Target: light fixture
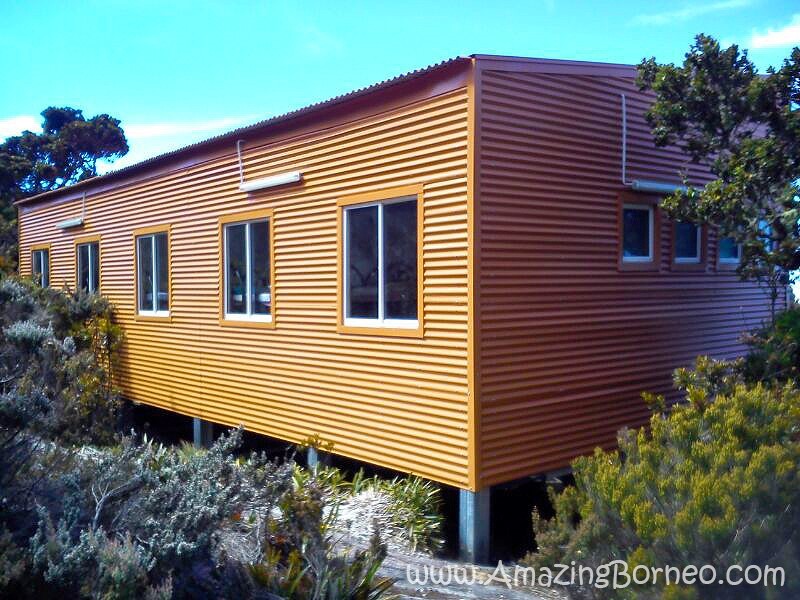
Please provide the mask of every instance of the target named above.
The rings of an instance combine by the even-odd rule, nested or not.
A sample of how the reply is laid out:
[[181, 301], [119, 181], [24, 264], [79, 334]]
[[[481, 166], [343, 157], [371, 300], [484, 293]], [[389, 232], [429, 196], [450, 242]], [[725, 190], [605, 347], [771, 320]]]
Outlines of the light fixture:
[[301, 171], [293, 171], [251, 181], [241, 181], [239, 189], [244, 192], [248, 192], [294, 183], [300, 182], [302, 177]]
[[56, 227], [60, 229], [66, 229], [81, 226], [84, 224], [84, 220], [82, 216], [73, 218], [57, 223]]
[[659, 194], [671, 194], [677, 191], [687, 191], [685, 186], [662, 182], [642, 180], [633, 180], [630, 184], [633, 190], [643, 192], [647, 192]]

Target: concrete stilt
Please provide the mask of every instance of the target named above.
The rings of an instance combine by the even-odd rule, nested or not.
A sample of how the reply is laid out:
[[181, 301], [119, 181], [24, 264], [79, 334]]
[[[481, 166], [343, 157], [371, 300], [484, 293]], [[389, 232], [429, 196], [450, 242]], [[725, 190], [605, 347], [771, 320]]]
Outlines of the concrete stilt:
[[193, 418], [193, 442], [195, 447], [202, 448], [208, 448], [212, 445], [214, 440], [213, 423], [199, 418]]
[[313, 473], [317, 472], [319, 464], [319, 453], [317, 449], [311, 446], [307, 447], [307, 466]]
[[462, 560], [479, 564], [488, 564], [489, 556], [490, 512], [490, 488], [475, 492], [459, 489], [459, 553]]

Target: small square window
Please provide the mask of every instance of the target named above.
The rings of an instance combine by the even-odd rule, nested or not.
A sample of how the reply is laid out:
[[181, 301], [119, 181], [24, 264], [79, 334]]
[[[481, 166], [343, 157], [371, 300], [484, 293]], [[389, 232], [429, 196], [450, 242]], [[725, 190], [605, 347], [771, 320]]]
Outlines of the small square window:
[[687, 222], [676, 222], [674, 225], [674, 259], [676, 263], [700, 263], [702, 254], [701, 244], [702, 240], [702, 232], [701, 228], [693, 223]]
[[718, 247], [719, 253], [719, 260], [721, 263], [734, 264], [738, 264], [741, 257], [741, 245], [737, 244], [733, 238], [729, 237], [720, 238]]
[[622, 223], [623, 230], [622, 235], [622, 261], [627, 262], [649, 262], [653, 260], [654, 248], [653, 236], [654, 226], [654, 210], [653, 206], [643, 205], [625, 204], [623, 208]]

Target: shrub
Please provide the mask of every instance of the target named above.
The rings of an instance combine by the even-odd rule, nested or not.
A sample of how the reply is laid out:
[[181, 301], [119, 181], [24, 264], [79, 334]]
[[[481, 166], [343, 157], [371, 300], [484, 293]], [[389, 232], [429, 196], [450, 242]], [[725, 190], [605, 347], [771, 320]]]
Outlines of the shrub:
[[27, 423], [27, 429], [40, 435], [70, 443], [94, 442], [109, 444], [116, 439], [115, 430], [120, 422], [121, 404], [113, 382], [116, 355], [122, 342], [121, 329], [113, 323], [111, 305], [104, 299], [94, 294], [72, 293], [39, 287], [26, 280], [15, 278], [0, 279], [0, 368], [1, 394], [11, 397], [45, 399], [48, 409], [39, 412], [36, 421]]
[[778, 314], [772, 323], [762, 328], [746, 338], [750, 350], [744, 361], [742, 374], [748, 381], [781, 382], [796, 380], [800, 377], [800, 307], [794, 306]]
[[[800, 462], [800, 391], [792, 385], [771, 389], [759, 384], [752, 386], [736, 385], [731, 393], [709, 401], [690, 402], [653, 416], [647, 429], [619, 434], [619, 451], [605, 452], [598, 449], [593, 456], [574, 461], [576, 487], [553, 499], [558, 516], [550, 522], [534, 518], [539, 553], [527, 556], [527, 562], [540, 566], [576, 561], [591, 566], [617, 559], [627, 561], [631, 568], [638, 564], [657, 566], [713, 565], [721, 574], [731, 565], [783, 565], [788, 568], [787, 581], [797, 583], [800, 572], [796, 552], [800, 522], [800, 484], [797, 466]], [[701, 586], [680, 592], [699, 598], [769, 598], [769, 588], [749, 586], [731, 587]], [[614, 597], [676, 597], [680, 590], [658, 586], [647, 590], [613, 590]], [[602, 590], [583, 590], [586, 595], [602, 595]], [[793, 593], [779, 588], [781, 597]]]
[[411, 551], [434, 552], [440, 549], [443, 543], [442, 534], [444, 519], [441, 510], [441, 488], [431, 481], [414, 476], [396, 477], [390, 480], [376, 476], [366, 477], [363, 470], [359, 469], [351, 479], [347, 478], [342, 470], [328, 466], [321, 466], [314, 472], [296, 465], [294, 472], [294, 482], [297, 489], [307, 486], [312, 481], [322, 489], [328, 498], [335, 502], [354, 501], [359, 494], [366, 493], [374, 500], [375, 495], [382, 495], [388, 503], [388, 525], [402, 533], [401, 537]]
[[122, 338], [106, 301], [98, 296], [39, 288], [22, 279], [0, 279], [0, 519], [0, 597], [29, 598], [51, 597], [120, 599], [147, 598], [278, 598], [379, 598], [391, 584], [375, 575], [386, 550], [376, 541], [366, 550], [351, 554], [336, 552], [325, 515], [336, 514], [335, 504], [311, 478], [299, 486], [292, 484], [293, 463], [269, 461], [264, 454], [237, 457], [242, 431], [223, 436], [208, 450], [167, 446], [116, 434], [120, 406], [114, 384], [115, 359]]

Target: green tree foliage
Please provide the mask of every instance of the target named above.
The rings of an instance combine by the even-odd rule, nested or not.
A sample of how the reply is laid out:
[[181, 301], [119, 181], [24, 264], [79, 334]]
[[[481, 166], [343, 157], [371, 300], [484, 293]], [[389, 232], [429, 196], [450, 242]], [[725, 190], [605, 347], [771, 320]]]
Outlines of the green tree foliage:
[[41, 113], [43, 120], [41, 133], [26, 131], [20, 135], [8, 138], [0, 146], [0, 270], [10, 272], [16, 267], [16, 213], [13, 203], [21, 198], [52, 190], [96, 176], [98, 160], [112, 161], [128, 153], [128, 145], [119, 120], [103, 113], [86, 120], [81, 110], [66, 107], [49, 107]]
[[[646, 598], [779, 598], [798, 593], [800, 526], [800, 392], [794, 385], [774, 386], [732, 384], [718, 364], [701, 366], [707, 372], [695, 377], [681, 376], [694, 385], [690, 401], [667, 412], [654, 413], [648, 428], [620, 433], [618, 451], [606, 452], [598, 449], [593, 456], [576, 459], [574, 466], [576, 486], [553, 498], [558, 516], [550, 522], [535, 517], [535, 531], [540, 553], [528, 556], [528, 561], [540, 566], [576, 561], [590, 566], [622, 559], [632, 568], [637, 565], [660, 566], [712, 565], [722, 574], [730, 565], [763, 565], [786, 567], [788, 584], [796, 589], [747, 586], [698, 585], [690, 590], [660, 585], [646, 589], [614, 590], [583, 590], [587, 597]], [[724, 394], [711, 398], [712, 391], [729, 388]]]
[[647, 115], [658, 145], [678, 143], [693, 160], [707, 162], [716, 178], [702, 188], [688, 186], [687, 190], [674, 193], [662, 205], [674, 218], [715, 225], [723, 236], [729, 236], [742, 245], [743, 253], [739, 269], [740, 275], [766, 283], [776, 298], [788, 272], [800, 268], [800, 214], [798, 210], [798, 183], [800, 179], [800, 115], [796, 109], [800, 98], [800, 49], [795, 47], [779, 69], [771, 68], [761, 75], [746, 53], [734, 45], [723, 50], [714, 38], [698, 35], [681, 65], [659, 64], [652, 58], [639, 64], [639, 84], [655, 93], [655, 101]]

